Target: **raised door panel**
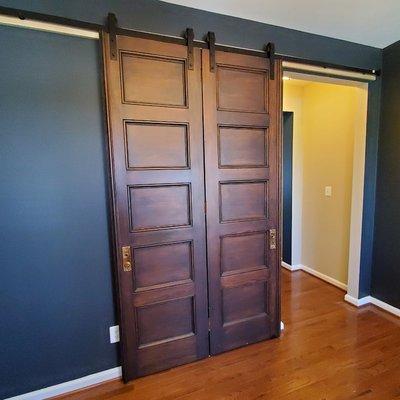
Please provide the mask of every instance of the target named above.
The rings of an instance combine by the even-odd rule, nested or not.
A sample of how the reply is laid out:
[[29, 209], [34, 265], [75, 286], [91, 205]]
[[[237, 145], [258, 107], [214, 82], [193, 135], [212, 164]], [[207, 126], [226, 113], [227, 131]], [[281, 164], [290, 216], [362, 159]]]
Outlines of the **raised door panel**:
[[223, 168], [242, 168], [263, 167], [267, 166], [268, 144], [267, 129], [239, 127], [219, 126], [218, 135], [219, 133], [219, 166]]
[[150, 56], [132, 52], [121, 52], [121, 70], [122, 92], [122, 98], [125, 103], [131, 103], [155, 105], [181, 107], [186, 106], [187, 102], [186, 97], [186, 65], [185, 60], [163, 57], [155, 55]]
[[225, 288], [222, 293], [223, 303], [223, 323], [225, 327], [230, 324], [239, 323], [243, 321], [267, 316], [267, 301], [266, 282], [258, 282], [240, 286]]
[[[193, 297], [179, 299], [151, 304], [137, 308], [137, 320], [139, 348], [143, 348], [153, 346], [185, 337], [194, 336], [194, 316]], [[154, 329], [155, 325], [159, 329]]]
[[125, 125], [126, 139], [126, 157], [128, 169], [188, 169], [190, 166], [189, 162], [188, 135], [188, 126], [185, 124], [180, 124], [145, 122], [131, 122], [127, 121]]
[[267, 80], [263, 71], [247, 68], [235, 66], [226, 66], [220, 65], [217, 69], [217, 106], [219, 110], [246, 112], [266, 112], [267, 96]]
[[268, 201], [267, 197], [268, 193], [267, 188], [267, 181], [227, 181], [223, 182], [219, 182], [220, 190], [220, 222], [226, 222], [243, 221], [247, 220], [266, 219], [267, 217]]
[[[215, 72], [209, 70], [209, 50], [203, 50], [203, 103], [205, 127], [205, 165], [207, 208], [207, 230], [211, 335], [210, 339], [211, 353], [214, 354], [261, 340], [278, 336], [280, 327], [279, 296], [279, 136], [279, 72], [277, 67], [275, 80], [270, 79], [268, 59], [216, 51], [216, 65]], [[278, 229], [277, 247], [272, 249], [269, 245], [270, 229]]]
[[[194, 49], [194, 69], [189, 71], [186, 46], [117, 35], [118, 60], [110, 60], [107, 36], [104, 40], [111, 155], [113, 178], [114, 208], [118, 263], [117, 267], [119, 294], [123, 376], [127, 380], [205, 357], [209, 354], [208, 333], [207, 284], [204, 208], [204, 182], [201, 71], [201, 54], [199, 49]], [[121, 247], [126, 245], [131, 251], [131, 265], [124, 269]]]
[[129, 186], [129, 205], [131, 228], [131, 232], [140, 231], [165, 229], [192, 226], [191, 207], [192, 200], [190, 184], [156, 184], [149, 186], [144, 185], [138, 186]]
[[135, 291], [142, 291], [158, 285], [173, 284], [182, 281], [189, 281], [193, 279], [193, 245], [191, 241], [175, 243], [139, 247], [135, 249], [135, 260], [134, 279]]
[[221, 244], [220, 252], [221, 262], [221, 275], [237, 272], [236, 271], [250, 270], [262, 268], [265, 268], [267, 264], [266, 253], [267, 238], [265, 232], [252, 232], [248, 233], [243, 233], [221, 236], [220, 240]]

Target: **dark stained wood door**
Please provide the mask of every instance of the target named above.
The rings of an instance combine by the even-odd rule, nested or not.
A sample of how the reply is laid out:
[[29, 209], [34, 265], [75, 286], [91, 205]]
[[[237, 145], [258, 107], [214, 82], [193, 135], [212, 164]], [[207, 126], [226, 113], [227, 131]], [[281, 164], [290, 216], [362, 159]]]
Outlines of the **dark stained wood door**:
[[[216, 68], [211, 72], [209, 50], [203, 50], [203, 108], [204, 116], [208, 262], [211, 354], [215, 354], [251, 343], [278, 336], [280, 332], [279, 281], [280, 248], [279, 241], [279, 164], [280, 144], [279, 134], [280, 84], [279, 65], [276, 69], [274, 81], [269, 79], [269, 62], [267, 58], [216, 51]], [[274, 234], [274, 229], [276, 233], [275, 245], [269, 236]]]
[[[201, 51], [195, 47], [193, 69], [188, 69], [187, 46], [154, 41], [147, 39], [117, 36], [118, 58], [111, 60], [108, 39], [105, 35], [104, 46], [111, 158], [113, 177], [115, 225], [116, 237], [123, 375], [125, 380], [162, 370], [205, 357], [209, 354], [208, 339], [206, 244], [204, 209], [204, 179], [201, 71]], [[131, 253], [131, 265], [123, 265], [122, 246], [127, 246]]]

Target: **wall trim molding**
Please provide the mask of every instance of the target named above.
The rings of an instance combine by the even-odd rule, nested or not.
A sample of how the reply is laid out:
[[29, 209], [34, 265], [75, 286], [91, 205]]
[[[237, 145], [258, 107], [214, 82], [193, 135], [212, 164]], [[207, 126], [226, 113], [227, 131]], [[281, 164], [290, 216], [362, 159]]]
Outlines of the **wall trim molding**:
[[344, 298], [347, 302], [357, 307], [360, 307], [365, 305], [370, 304], [374, 305], [381, 309], [398, 317], [400, 317], [400, 308], [397, 308], [376, 298], [372, 296], [368, 296], [358, 299], [346, 294]]
[[331, 284], [341, 289], [346, 291], [347, 289], [347, 284], [344, 283], [320, 272], [307, 266], [303, 265], [302, 264], [301, 269], [302, 270], [310, 274]]
[[344, 297], [344, 300], [349, 303], [357, 307], [360, 307], [371, 303], [370, 298], [370, 296], [368, 296], [358, 299], [348, 294], [347, 293]]
[[320, 279], [325, 281], [330, 284], [335, 286], [343, 290], [347, 290], [347, 285], [318, 271], [314, 269], [307, 266], [301, 264], [295, 265], [292, 266], [282, 261], [281, 266], [293, 272], [294, 271], [301, 270]]
[[4, 15], [0, 15], [0, 25], [3, 25], [36, 30], [60, 34], [85, 38], [90, 39], [98, 40], [100, 36], [98, 31], [81, 28], [65, 25], [29, 19], [30, 18], [22, 19], [16, 17]]
[[371, 296], [369, 296], [372, 304], [394, 315], [398, 317], [400, 317], [400, 309], [395, 307], [376, 298]]
[[121, 366], [113, 368], [89, 375], [73, 380], [27, 393], [6, 399], [4, 400], [41, 400], [68, 393], [111, 380], [119, 378], [122, 376]]
[[301, 265], [299, 264], [295, 265], [291, 265], [283, 261], [281, 262], [281, 266], [290, 271], [294, 271], [301, 270]]

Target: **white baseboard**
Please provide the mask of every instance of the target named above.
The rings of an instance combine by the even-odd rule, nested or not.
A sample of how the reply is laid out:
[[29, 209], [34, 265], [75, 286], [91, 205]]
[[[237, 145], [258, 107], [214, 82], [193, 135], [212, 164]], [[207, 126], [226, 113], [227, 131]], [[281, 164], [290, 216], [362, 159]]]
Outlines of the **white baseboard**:
[[338, 287], [343, 290], [347, 290], [347, 285], [316, 270], [304, 265], [300, 264], [292, 266], [282, 261], [281, 266], [291, 271], [301, 270], [306, 272], [337, 287]]
[[347, 290], [347, 284], [341, 282], [337, 280], [311, 268], [307, 266], [302, 265], [301, 269], [306, 272], [323, 280], [343, 290]]
[[121, 367], [117, 367], [79, 378], [71, 381], [70, 381], [31, 392], [6, 399], [4, 400], [41, 400], [50, 398], [59, 395], [74, 391], [107, 381], [121, 377], [122, 373], [121, 371]]
[[380, 308], [396, 316], [400, 317], [400, 309], [393, 306], [378, 299], [371, 296], [369, 296], [371, 299], [371, 303]]
[[346, 301], [357, 307], [360, 307], [367, 304], [372, 304], [396, 316], [400, 317], [400, 309], [395, 307], [376, 298], [371, 296], [367, 296], [360, 299], [358, 299], [347, 294], [346, 294], [344, 298], [345, 300]]
[[300, 264], [296, 265], [291, 265], [283, 261], [281, 262], [281, 266], [290, 271], [293, 271], [300, 270], [302, 266]]
[[371, 298], [372, 297], [368, 296], [358, 299], [348, 294], [347, 293], [344, 297], [345, 301], [357, 307], [360, 307], [364, 305], [372, 303], [371, 302]]

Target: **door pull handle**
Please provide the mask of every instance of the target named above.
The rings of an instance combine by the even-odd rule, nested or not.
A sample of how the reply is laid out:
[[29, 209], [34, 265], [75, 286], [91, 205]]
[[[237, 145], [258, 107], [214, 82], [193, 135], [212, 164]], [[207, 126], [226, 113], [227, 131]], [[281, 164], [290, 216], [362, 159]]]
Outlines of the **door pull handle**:
[[277, 246], [277, 234], [276, 229], [270, 229], [269, 232], [269, 247], [271, 250], [275, 250]]
[[123, 246], [122, 249], [122, 265], [124, 272], [128, 272], [132, 271], [132, 266], [131, 247], [129, 246]]

